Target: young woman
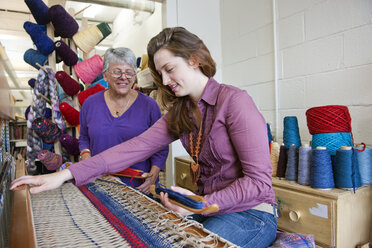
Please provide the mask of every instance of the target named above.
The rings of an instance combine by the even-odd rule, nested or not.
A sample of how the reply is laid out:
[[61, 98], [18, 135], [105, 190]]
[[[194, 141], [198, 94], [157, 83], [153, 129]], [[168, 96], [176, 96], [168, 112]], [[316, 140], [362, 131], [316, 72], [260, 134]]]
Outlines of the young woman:
[[[192, 166], [192, 176], [198, 187], [196, 194], [204, 196], [206, 200], [205, 207], [215, 203], [219, 205], [219, 212], [201, 215], [196, 215], [170, 203], [167, 194], [161, 194], [161, 201], [167, 207], [183, 215], [188, 215], [203, 224], [205, 228], [242, 247], [267, 247], [274, 241], [276, 234], [275, 200], [271, 178], [271, 170], [266, 124], [251, 98], [246, 92], [235, 87], [218, 83], [213, 78], [216, 68], [208, 49], [198, 37], [181, 27], [166, 28], [151, 40], [148, 45], [149, 66], [160, 93], [163, 104], [169, 112], [150, 128], [139, 136], [105, 151], [89, 159], [73, 165], [59, 173], [33, 177], [23, 177], [15, 180], [12, 185], [12, 189], [21, 184], [32, 184], [38, 186], [31, 188], [31, 194], [58, 187], [66, 180], [73, 179], [76, 185], [82, 185], [100, 176], [116, 170], [121, 170], [148, 157], [178, 138], [196, 162]], [[187, 194], [195, 194], [183, 188], [171, 187], [176, 191]]]
[[[80, 127], [79, 145], [82, 161], [101, 152], [141, 134], [156, 122], [161, 116], [161, 112], [159, 107], [155, 100], [131, 88], [136, 80], [136, 58], [133, 52], [127, 48], [120, 47], [118, 48], [110, 48], [105, 52], [103, 66], [103, 77], [108, 84], [109, 88], [91, 96], [84, 102], [80, 112]], [[139, 162], [131, 166], [132, 169], [141, 170], [145, 179], [139, 179], [122, 176], [118, 177], [126, 184], [135, 187], [145, 193], [149, 193], [149, 187], [153, 184], [158, 181], [159, 172], [164, 169], [168, 153], [168, 147], [165, 148], [154, 154], [149, 158]]]

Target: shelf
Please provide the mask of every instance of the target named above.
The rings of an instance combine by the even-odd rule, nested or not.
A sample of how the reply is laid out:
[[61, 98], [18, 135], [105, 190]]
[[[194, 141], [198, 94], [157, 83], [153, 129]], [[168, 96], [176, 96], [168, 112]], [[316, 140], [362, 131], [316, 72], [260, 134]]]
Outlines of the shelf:
[[27, 140], [25, 139], [18, 139], [16, 140], [10, 140], [11, 143], [15, 143], [15, 147], [26, 147], [27, 145]]

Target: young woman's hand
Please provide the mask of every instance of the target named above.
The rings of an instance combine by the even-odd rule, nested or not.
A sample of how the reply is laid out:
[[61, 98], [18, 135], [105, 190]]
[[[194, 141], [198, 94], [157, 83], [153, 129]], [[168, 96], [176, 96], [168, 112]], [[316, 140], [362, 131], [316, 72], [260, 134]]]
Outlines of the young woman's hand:
[[154, 165], [151, 168], [150, 172], [146, 172], [141, 175], [145, 178], [144, 183], [137, 187], [137, 189], [147, 194], [151, 193], [150, 192], [149, 190], [151, 185], [155, 184], [160, 172], [160, 168]]
[[[167, 193], [160, 192], [160, 199], [163, 205], [169, 209], [174, 211], [182, 216], [185, 216], [193, 214], [194, 213], [181, 207], [177, 205], [170, 202]], [[179, 187], [175, 186], [171, 186], [171, 190], [186, 195], [195, 195], [192, 191]]]
[[49, 190], [55, 189], [61, 186], [64, 182], [68, 180], [73, 179], [73, 177], [71, 173], [67, 168], [63, 170], [55, 173], [36, 176], [23, 176], [16, 179], [11, 183], [10, 189], [15, 191], [17, 187], [20, 186], [28, 184], [32, 186], [35, 186], [30, 188], [30, 193], [34, 194]]

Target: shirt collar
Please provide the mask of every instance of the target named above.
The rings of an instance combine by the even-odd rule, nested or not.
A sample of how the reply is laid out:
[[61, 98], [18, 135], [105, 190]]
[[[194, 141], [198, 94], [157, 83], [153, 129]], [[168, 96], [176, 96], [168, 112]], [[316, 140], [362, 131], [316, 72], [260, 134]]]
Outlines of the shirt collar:
[[215, 79], [211, 77], [208, 81], [201, 98], [200, 100], [203, 100], [210, 105], [215, 105], [217, 100], [218, 93], [220, 86], [220, 85]]

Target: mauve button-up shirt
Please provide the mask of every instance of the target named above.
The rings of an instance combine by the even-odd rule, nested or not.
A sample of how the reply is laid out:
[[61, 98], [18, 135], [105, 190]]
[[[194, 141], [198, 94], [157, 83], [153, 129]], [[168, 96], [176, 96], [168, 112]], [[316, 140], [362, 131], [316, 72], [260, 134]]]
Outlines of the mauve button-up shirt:
[[[198, 182], [198, 189], [196, 193], [204, 196], [207, 201], [206, 207], [215, 203], [219, 205], [220, 211], [208, 215], [213, 215], [247, 210], [262, 203], [275, 204], [275, 200], [271, 176], [272, 174], [266, 124], [264, 119], [249, 95], [244, 91], [233, 86], [221, 84], [210, 78], [201, 98], [198, 103], [203, 119], [202, 134], [202, 143], [199, 158], [201, 173]], [[140, 135], [128, 141], [113, 147], [91, 158], [72, 165], [68, 168], [74, 177], [75, 185], [81, 185], [89, 182], [102, 175], [119, 171], [147, 158], [175, 140], [169, 134], [167, 130], [166, 114], [146, 131]], [[184, 134], [180, 139], [186, 150], [190, 153], [189, 140], [189, 134]], [[193, 136], [197, 135], [196, 129]]]

